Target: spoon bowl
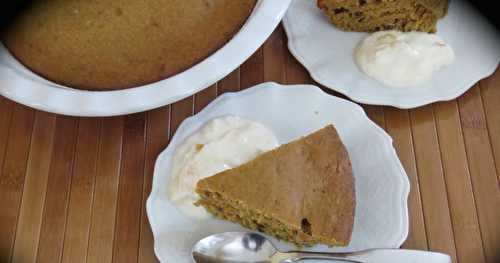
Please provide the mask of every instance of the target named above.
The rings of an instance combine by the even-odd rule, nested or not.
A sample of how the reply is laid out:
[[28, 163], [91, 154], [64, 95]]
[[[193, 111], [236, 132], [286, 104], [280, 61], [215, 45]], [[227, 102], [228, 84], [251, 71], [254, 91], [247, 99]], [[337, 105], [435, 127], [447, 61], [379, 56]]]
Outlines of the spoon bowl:
[[250, 232], [228, 232], [224, 233], [216, 234], [204, 238], [197, 242], [193, 248], [192, 253], [194, 261], [200, 263], [223, 262], [270, 262], [270, 258], [278, 251], [276, 249], [270, 241], [262, 235]]

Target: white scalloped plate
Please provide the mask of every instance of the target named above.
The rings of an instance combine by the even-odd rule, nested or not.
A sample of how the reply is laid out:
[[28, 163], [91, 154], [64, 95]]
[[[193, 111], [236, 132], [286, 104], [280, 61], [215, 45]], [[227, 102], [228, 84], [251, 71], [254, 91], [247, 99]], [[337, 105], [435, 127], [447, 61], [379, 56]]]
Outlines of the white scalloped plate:
[[[157, 257], [163, 262], [190, 262], [190, 251], [196, 241], [210, 234], [228, 231], [241, 231], [245, 229], [240, 226], [226, 221], [211, 218], [203, 220], [190, 218], [182, 214], [168, 199], [167, 192], [171, 166], [171, 159], [177, 147], [190, 135], [212, 118], [228, 115], [234, 115], [261, 122], [274, 131], [281, 144], [312, 132], [333, 122], [350, 155], [356, 182], [357, 205], [352, 240], [348, 247], [330, 248], [321, 244], [309, 249], [319, 251], [353, 251], [372, 248], [395, 248], [400, 246], [408, 235], [408, 216], [407, 199], [409, 192], [409, 181], [392, 145], [392, 139], [379, 127], [368, 118], [361, 107], [351, 102], [326, 94], [317, 87], [310, 85], [301, 85], [285, 86], [273, 83], [264, 83], [238, 93], [227, 93], [217, 98], [198, 114], [185, 120], [177, 130], [168, 147], [158, 157], [155, 167], [152, 190], [147, 202], [147, 213], [154, 237], [154, 247]], [[292, 244], [272, 238], [273, 242], [282, 250], [296, 249]]]
[[314, 80], [323, 85], [339, 92], [360, 103], [380, 105], [388, 105], [400, 108], [414, 108], [434, 102], [453, 99], [459, 96], [481, 79], [493, 73], [500, 60], [500, 41], [496, 30], [478, 13], [466, 3], [460, 0], [450, 1], [449, 14], [438, 23], [438, 35], [451, 45], [455, 52], [455, 61], [451, 65], [436, 73], [431, 81], [420, 86], [409, 88], [400, 88], [388, 87], [362, 73], [354, 62], [353, 51], [360, 40], [367, 35], [366, 33], [346, 32], [336, 29], [316, 6], [316, 0], [293, 0], [283, 21], [288, 38], [288, 46], [291, 52], [309, 72]]
[[67, 115], [82, 116], [109, 116], [133, 113], [155, 108], [175, 102], [202, 90], [224, 77], [246, 60], [268, 37], [281, 20], [291, 0], [259, 0], [256, 5], [251, 15], [237, 34], [224, 46], [206, 59], [189, 69], [172, 77], [148, 85], [117, 91], [85, 91], [59, 85], [42, 78], [21, 65], [0, 43], [0, 94], [12, 100], [40, 110]]

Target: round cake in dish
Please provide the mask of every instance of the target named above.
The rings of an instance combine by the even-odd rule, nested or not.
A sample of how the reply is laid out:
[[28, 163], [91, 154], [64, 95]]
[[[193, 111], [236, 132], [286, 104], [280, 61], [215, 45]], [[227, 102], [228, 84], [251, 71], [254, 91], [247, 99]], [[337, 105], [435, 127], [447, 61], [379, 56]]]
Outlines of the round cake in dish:
[[2, 40], [9, 51], [24, 65], [36, 73], [56, 83], [74, 88], [88, 90], [119, 90], [147, 84], [170, 77], [187, 69], [206, 58], [227, 43], [242, 26], [253, 10], [256, 0], [143, 0], [139, 1], [123, 0], [99, 0], [89, 1], [67, 0], [37, 0], [15, 18], [3, 33]]

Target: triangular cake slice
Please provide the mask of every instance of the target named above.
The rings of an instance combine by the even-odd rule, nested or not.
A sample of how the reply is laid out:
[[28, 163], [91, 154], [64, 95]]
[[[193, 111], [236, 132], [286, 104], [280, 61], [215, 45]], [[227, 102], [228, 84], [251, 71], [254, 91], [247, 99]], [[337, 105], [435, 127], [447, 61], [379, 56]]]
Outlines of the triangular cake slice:
[[348, 154], [334, 127], [330, 125], [309, 135], [262, 154], [253, 160], [236, 168], [230, 169], [199, 181], [196, 190], [201, 199], [195, 205], [201, 205], [217, 217], [238, 223], [248, 228], [266, 233], [301, 246], [308, 246], [319, 243], [335, 246], [345, 246], [349, 244], [354, 221], [355, 207], [355, 186]]

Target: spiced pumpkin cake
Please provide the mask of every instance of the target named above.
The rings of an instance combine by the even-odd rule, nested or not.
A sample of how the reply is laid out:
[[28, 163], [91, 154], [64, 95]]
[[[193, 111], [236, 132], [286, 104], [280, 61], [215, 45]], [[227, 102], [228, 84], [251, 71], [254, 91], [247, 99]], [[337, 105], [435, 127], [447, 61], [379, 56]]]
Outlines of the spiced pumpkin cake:
[[446, 15], [448, 6], [448, 0], [317, 0], [317, 6], [324, 11], [326, 15], [333, 24], [339, 28], [346, 31], [352, 31], [371, 32], [385, 30], [414, 31], [431, 32], [436, 32], [436, 25], [438, 20]]
[[248, 228], [266, 233], [301, 246], [308, 246], [321, 243], [333, 246], [345, 246], [349, 244], [354, 221], [355, 207], [355, 186], [350, 161], [346, 150], [333, 126], [329, 125], [321, 130], [262, 154], [250, 162], [199, 181], [196, 190], [200, 197], [196, 204], [201, 206], [217, 217], [239, 223]]
[[3, 43], [18, 60], [33, 71], [54, 82], [79, 89], [94, 90], [112, 90], [123, 89], [150, 83], [169, 77], [185, 70], [204, 59], [228, 42], [242, 26], [253, 10], [256, 0], [127, 0], [95, 0], [91, 1], [69, 0], [37, 0], [19, 14], [7, 28], [3, 34]]

